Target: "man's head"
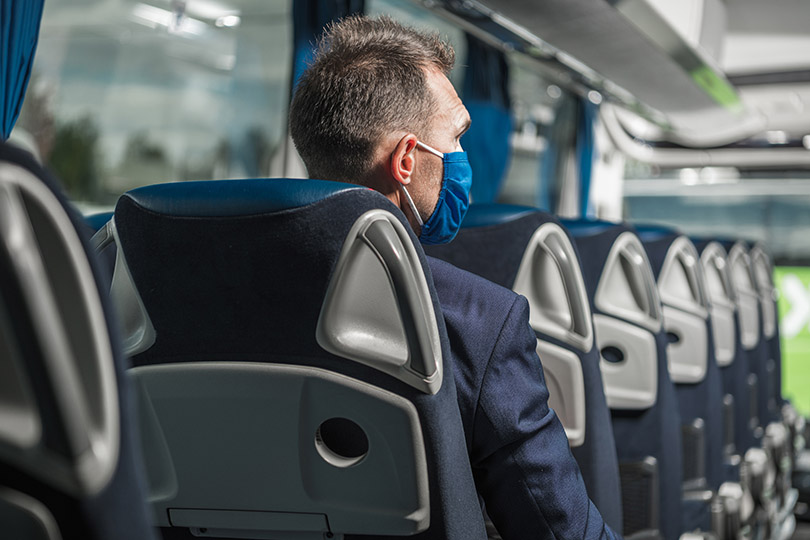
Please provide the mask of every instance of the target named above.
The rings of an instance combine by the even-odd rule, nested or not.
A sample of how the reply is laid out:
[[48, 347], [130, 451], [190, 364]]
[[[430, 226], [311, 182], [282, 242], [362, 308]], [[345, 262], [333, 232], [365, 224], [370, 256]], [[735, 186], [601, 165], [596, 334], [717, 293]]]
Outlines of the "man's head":
[[454, 62], [454, 52], [451, 46], [437, 37], [405, 27], [386, 17], [374, 19], [355, 15], [329, 26], [321, 39], [313, 61], [298, 82], [290, 111], [290, 129], [293, 140], [311, 177], [364, 184], [381, 192], [403, 209], [411, 222], [415, 223], [414, 214], [401, 198], [401, 186], [407, 185], [419, 213], [427, 220], [435, 208], [442, 182], [442, 159], [417, 147], [417, 139], [445, 153], [460, 149], [458, 139], [469, 125], [469, 116], [447, 77]]

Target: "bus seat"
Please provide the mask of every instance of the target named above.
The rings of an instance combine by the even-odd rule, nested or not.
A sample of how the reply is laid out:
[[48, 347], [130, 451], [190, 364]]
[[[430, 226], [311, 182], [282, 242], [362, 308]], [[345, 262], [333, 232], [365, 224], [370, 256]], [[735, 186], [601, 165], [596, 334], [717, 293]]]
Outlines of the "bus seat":
[[[748, 383], [749, 370], [747, 357], [742, 346], [739, 315], [736, 302], [736, 295], [726, 250], [720, 242], [707, 239], [692, 239], [699, 253], [710, 303], [713, 342], [715, 346], [715, 354], [720, 371], [724, 389], [724, 412], [726, 419], [724, 426], [725, 431], [724, 440], [725, 454], [729, 456], [736, 455], [742, 456], [754, 444], [751, 419], [750, 393]], [[727, 480], [737, 480], [731, 471], [727, 476]]]
[[731, 278], [734, 285], [740, 324], [740, 344], [748, 359], [749, 373], [748, 377], [749, 399], [749, 427], [753, 433], [756, 441], [760, 440], [765, 432], [762, 426], [764, 419], [761, 415], [761, 402], [766, 403], [764, 397], [762, 370], [763, 364], [760, 360], [760, 313], [759, 296], [755, 285], [748, 248], [744, 242], [724, 242], [727, 252]]
[[0, 520], [3, 537], [28, 540], [91, 538], [151, 539], [154, 533], [149, 521], [128, 383], [107, 295], [99, 293], [103, 288], [82, 222], [53, 180], [29, 154], [0, 142]]
[[770, 422], [781, 420], [781, 408], [783, 404], [783, 399], [781, 393], [781, 352], [779, 335], [777, 295], [773, 279], [773, 268], [771, 258], [761, 244], [756, 244], [749, 250], [757, 289], [759, 295], [762, 318], [762, 329], [764, 356], [766, 363], [765, 371], [768, 377], [765, 392], [767, 417]]
[[595, 337], [602, 357], [601, 364], [608, 402], [610, 406], [623, 486], [624, 531], [626, 536], [658, 530], [665, 540], [676, 540], [682, 532], [682, 467], [681, 422], [673, 385], [667, 371], [666, 338], [662, 328], [662, 312], [654, 278], [643, 245], [629, 226], [589, 220], [561, 220], [575, 240], [582, 260], [583, 274], [593, 313]]
[[[773, 421], [768, 408], [770, 382], [774, 369], [767, 369], [770, 352], [765, 333], [765, 315], [758, 285], [755, 267], [747, 242], [737, 240], [728, 249], [728, 257], [731, 274], [737, 294], [738, 308], [741, 318], [742, 347], [746, 350], [749, 361], [749, 381], [751, 416], [751, 425], [759, 444], [747, 450], [745, 455], [749, 472], [751, 490], [758, 507], [759, 520], [773, 522], [779, 512], [784, 496], [788, 495], [789, 481], [779, 482], [784, 478], [782, 458], [787, 453], [784, 447], [787, 441], [786, 433], [780, 421]], [[776, 323], [773, 317], [768, 324], [774, 333]]]
[[[670, 378], [674, 381], [682, 423], [684, 491], [708, 490], [715, 494], [724, 480], [725, 470], [723, 451], [723, 392], [721, 378], [715, 357], [715, 349], [710, 332], [709, 308], [702, 269], [696, 249], [690, 240], [676, 231], [655, 226], [636, 226], [637, 231], [646, 249], [658, 287], [663, 306], [663, 320], [668, 342], [667, 351]], [[698, 529], [711, 530], [710, 508], [700, 498], [688, 497], [683, 526], [688, 530]]]
[[[667, 351], [671, 378], [675, 384], [682, 420], [689, 429], [684, 429], [685, 447], [703, 447], [703, 457], [685, 455], [684, 470], [685, 483], [717, 490], [723, 480], [723, 436], [724, 430], [722, 381], [717, 363], [709, 313], [709, 304], [704, 275], [696, 248], [688, 238], [676, 232], [638, 228], [658, 283], [659, 292], [663, 305], [664, 324], [669, 340]], [[692, 431], [693, 426], [699, 426], [698, 430]]]
[[792, 513], [795, 502], [790, 502], [793, 496], [791, 484], [792, 468], [797, 442], [793, 434], [792, 426], [787, 422], [788, 415], [782, 414], [786, 404], [781, 395], [782, 376], [780, 339], [779, 335], [777, 295], [773, 281], [773, 268], [771, 259], [762, 244], [756, 244], [749, 250], [756, 284], [759, 295], [762, 318], [762, 346], [763, 352], [761, 356], [765, 361], [766, 386], [764, 390], [766, 401], [766, 412], [769, 423], [766, 429], [765, 437], [773, 451], [773, 457], [777, 472], [776, 481], [776, 494], [780, 511], [789, 506], [786, 513]]
[[151, 500], [165, 535], [253, 538], [328, 538], [411, 535], [420, 539], [481, 539], [486, 535], [466, 450], [452, 372], [446, 364], [448, 343], [440, 310], [422, 249], [400, 211], [378, 192], [350, 184], [298, 179], [264, 179], [174, 183], [140, 188], [121, 196], [114, 215], [115, 235], [155, 330], [155, 344], [134, 356], [132, 374], [140, 391]]
[[469, 209], [458, 235], [447, 245], [425, 247], [427, 254], [447, 261], [526, 296], [530, 306], [530, 322], [538, 338], [537, 347], [550, 393], [549, 403], [560, 418], [581, 471], [590, 497], [608, 524], [617, 531], [622, 531], [619, 476], [613, 433], [599, 369], [599, 354], [594, 342], [590, 307], [585, 289], [578, 255], [571, 239], [554, 216], [529, 207], [489, 204], [474, 204]]

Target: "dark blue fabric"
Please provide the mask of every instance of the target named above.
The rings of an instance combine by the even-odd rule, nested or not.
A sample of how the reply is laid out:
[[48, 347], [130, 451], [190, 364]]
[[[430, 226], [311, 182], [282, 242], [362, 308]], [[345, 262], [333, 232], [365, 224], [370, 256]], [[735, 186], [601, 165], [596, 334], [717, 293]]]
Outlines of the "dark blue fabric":
[[528, 301], [508, 290], [437, 259], [428, 259], [448, 329], [459, 400], [473, 473], [488, 514], [504, 540], [539, 538], [613, 539], [615, 535], [605, 524], [599, 512], [589, 499], [582, 478], [556, 414], [547, 405], [548, 395], [541, 364], [535, 351], [535, 335], [528, 323]]
[[531, 207], [515, 205], [495, 204], [472, 204], [469, 209], [462, 223], [462, 228], [466, 228], [488, 226], [496, 225], [509, 222], [529, 214], [536, 213], [537, 209]]
[[100, 230], [113, 216], [113, 212], [102, 212], [84, 216], [85, 223], [90, 227], [91, 230], [96, 231]]
[[597, 156], [594, 127], [598, 114], [598, 107], [588, 99], [582, 98], [578, 101], [579, 106], [578, 125], [576, 132], [576, 150], [579, 169], [580, 194], [579, 215], [584, 217], [593, 215], [590, 203], [590, 192], [593, 166]]
[[[528, 208], [501, 205], [472, 205], [467, 220], [472, 218], [476, 226], [463, 228], [454, 241], [445, 246], [425, 249], [428, 253], [505, 287], [512, 287], [530, 238], [543, 223], [558, 222], [552, 215]], [[616, 531], [622, 531], [621, 493], [614, 438], [603, 388], [598, 351], [595, 346], [585, 353], [542, 332], [536, 332], [536, 337], [575, 353], [581, 359], [586, 395], [585, 443], [572, 451], [578, 463], [589, 495], [607, 523]], [[442, 301], [446, 313], [446, 303]]]
[[[723, 457], [723, 388], [719, 367], [716, 362], [714, 345], [710, 321], [707, 318], [706, 323], [708, 360], [706, 374], [702, 381], [692, 384], [675, 384], [682, 422], [687, 425], [698, 419], [703, 419], [705, 443], [704, 452], [706, 479], [708, 488], [716, 491], [724, 480]], [[646, 227], [640, 236], [644, 244], [656, 281], [660, 278], [667, 255], [674, 241], [682, 236], [674, 232], [666, 233], [662, 230], [651, 230]], [[685, 520], [686, 527], [690, 531], [689, 522]]]
[[[385, 197], [372, 190], [347, 188], [308, 205], [278, 211], [280, 204], [265, 200], [268, 210], [260, 213], [251, 201], [246, 214], [204, 219], [156, 212], [142, 207], [134, 197], [125, 193], [116, 206], [116, 224], [131, 273], [155, 328], [158, 339], [151, 348], [133, 359], [137, 365], [192, 361], [233, 361], [291, 363], [316, 366], [371, 383], [409, 399], [417, 409], [425, 438], [430, 490], [430, 528], [414, 539], [484, 539], [484, 525], [469, 462], [456, 391], [453, 362], [442, 317], [438, 317], [444, 363], [442, 387], [436, 395], [428, 395], [377, 370], [327, 353], [316, 343], [315, 330], [329, 280], [347, 233], [359, 215], [378, 207], [392, 212], [408, 229], [404, 216]], [[429, 269], [416, 237], [409, 233], [426, 274], [437, 314], [441, 314]], [[277, 180], [292, 185], [297, 181]]]
[[293, 4], [293, 38], [294, 48], [292, 84], [294, 88], [303, 72], [312, 60], [315, 44], [326, 26], [331, 22], [356, 13], [363, 13], [365, 9], [365, 0], [296, 0]]
[[[146, 491], [135, 418], [134, 397], [125, 373], [128, 363], [122, 354], [117, 330], [118, 326], [108, 295], [101, 293], [100, 297], [107, 327], [110, 331], [119, 400], [120, 446], [117, 466], [109, 483], [98, 493], [92, 496], [79, 496], [53, 488], [0, 461], [0, 483], [38, 499], [54, 514], [63, 538], [82, 538], [148, 540], [154, 538], [146, 505]], [[0, 162], [8, 162], [26, 169], [39, 178], [58, 198], [77, 232], [88, 258], [99, 291], [106, 291], [99, 269], [98, 263], [89, 245], [89, 239], [83, 219], [69, 202], [54, 178], [38, 164], [30, 154], [0, 142]]]
[[[613, 429], [617, 447], [617, 454], [620, 462], [637, 462], [650, 455], [657, 460], [660, 483], [659, 490], [660, 530], [666, 540], [677, 540], [683, 530], [682, 485], [682, 450], [680, 414], [674, 386], [669, 376], [666, 352], [666, 334], [662, 331], [655, 334], [658, 375], [656, 404], [645, 410], [612, 410]], [[602, 313], [594, 304], [595, 293], [610, 251], [618, 236], [625, 232], [634, 232], [630, 226], [590, 220], [561, 220], [575, 240], [581, 257], [584, 278], [593, 313]]]
[[31, 73], [37, 44], [44, 0], [0, 0], [0, 137], [3, 141], [8, 138], [19, 115]]
[[370, 190], [367, 188], [345, 183], [329, 181], [313, 181], [305, 179], [249, 179], [243, 180], [201, 181], [149, 185], [129, 191], [125, 196], [146, 210], [159, 213], [185, 217], [224, 217], [276, 212], [308, 205], [338, 193], [350, 190]]
[[507, 171], [511, 154], [510, 139], [512, 128], [509, 67], [503, 52], [483, 42], [470, 34], [466, 34], [467, 48], [467, 58], [463, 88], [461, 93], [472, 121], [470, 128], [461, 139], [462, 146], [468, 153], [473, 172], [472, 201], [479, 203], [491, 203], [495, 201]]

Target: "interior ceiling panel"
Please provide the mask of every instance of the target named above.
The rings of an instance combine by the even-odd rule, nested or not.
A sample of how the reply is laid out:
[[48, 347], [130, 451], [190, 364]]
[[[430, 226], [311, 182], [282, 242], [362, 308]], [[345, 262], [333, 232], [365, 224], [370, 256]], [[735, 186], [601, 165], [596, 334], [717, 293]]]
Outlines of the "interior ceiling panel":
[[716, 107], [718, 103], [698, 86], [692, 76], [661, 47], [653, 42], [632, 22], [615, 7], [603, 0], [548, 0], [529, 2], [522, 0], [483, 1], [487, 7], [520, 24], [549, 44], [568, 53], [603, 76], [627, 90], [648, 106], [663, 112], [699, 110]]

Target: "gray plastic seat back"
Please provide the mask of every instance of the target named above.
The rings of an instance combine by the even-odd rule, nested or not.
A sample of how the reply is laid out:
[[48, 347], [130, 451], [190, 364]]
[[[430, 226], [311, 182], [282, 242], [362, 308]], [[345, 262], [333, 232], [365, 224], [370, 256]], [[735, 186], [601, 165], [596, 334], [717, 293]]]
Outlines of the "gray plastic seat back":
[[670, 339], [667, 349], [669, 371], [672, 381], [676, 383], [700, 383], [706, 376], [709, 360], [707, 319], [709, 315], [703, 275], [696, 249], [690, 240], [683, 235], [674, 240], [668, 250], [659, 274], [658, 286], [663, 306], [664, 327]]
[[748, 251], [743, 242], [736, 242], [729, 251], [728, 260], [731, 270], [731, 277], [736, 293], [737, 306], [740, 320], [741, 343], [745, 350], [753, 350], [758, 344], [760, 339], [759, 330], [760, 321], [759, 308], [759, 297]]
[[656, 403], [658, 385], [656, 332], [660, 330], [662, 322], [660, 302], [649, 262], [641, 242], [635, 234], [626, 231], [616, 239], [607, 258], [595, 295], [594, 304], [601, 312], [593, 315], [596, 340], [602, 355], [601, 365], [606, 397], [609, 406], [614, 409], [647, 409]]
[[[6, 313], [0, 324], [2, 351], [0, 366], [0, 457], [42, 481], [70, 493], [92, 495], [104, 489], [115, 470], [119, 449], [119, 408], [112, 349], [104, 313], [91, 268], [82, 244], [61, 204], [48, 187], [27, 170], [12, 164], [0, 163], [0, 241], [11, 265], [10, 270], [25, 306], [25, 312]], [[36, 396], [42, 383], [32, 379], [36, 372], [52, 385], [55, 409], [59, 416], [55, 421], [64, 425], [64, 449], [54, 450], [43, 438], [46, 434]], [[32, 368], [13, 332], [13, 319], [27, 317], [40, 350], [42, 367]]]
[[[101, 280], [83, 234], [83, 223], [48, 173], [27, 153], [0, 142], [0, 520], [4, 537], [21, 539], [110, 538], [147, 540], [152, 537], [139, 477], [139, 460], [132, 440], [133, 426], [129, 423], [129, 396], [107, 298], [100, 293]], [[126, 511], [126, 526], [122, 526], [122, 508]]]
[[[254, 538], [317, 538], [340, 533], [410, 535], [426, 529], [430, 518], [425, 450], [419, 419], [412, 403], [402, 397], [348, 377], [318, 368], [286, 365], [231, 362], [203, 362], [138, 367], [131, 371], [139, 391], [142, 432], [149, 473], [150, 496], [158, 526], [189, 527], [195, 536]], [[231, 441], [247, 441], [235, 448]]]
[[[590, 351], [593, 345], [592, 315], [577, 255], [565, 231], [557, 223], [549, 222], [540, 226], [534, 233], [528, 243], [513, 286], [514, 291], [526, 296], [531, 307], [530, 323], [536, 332], [551, 336], [584, 353]], [[586, 409], [586, 392], [581, 360], [576, 353], [544, 339], [537, 338], [537, 352], [543, 363], [545, 377], [550, 390], [549, 404], [559, 416], [571, 446], [576, 447], [582, 445], [585, 439]]]
[[734, 318], [736, 310], [734, 287], [730, 277], [725, 249], [717, 242], [711, 242], [704, 249], [700, 259], [706, 281], [706, 287], [710, 302], [712, 334], [715, 347], [715, 356], [719, 367], [726, 367], [732, 364], [735, 358], [737, 337]]

